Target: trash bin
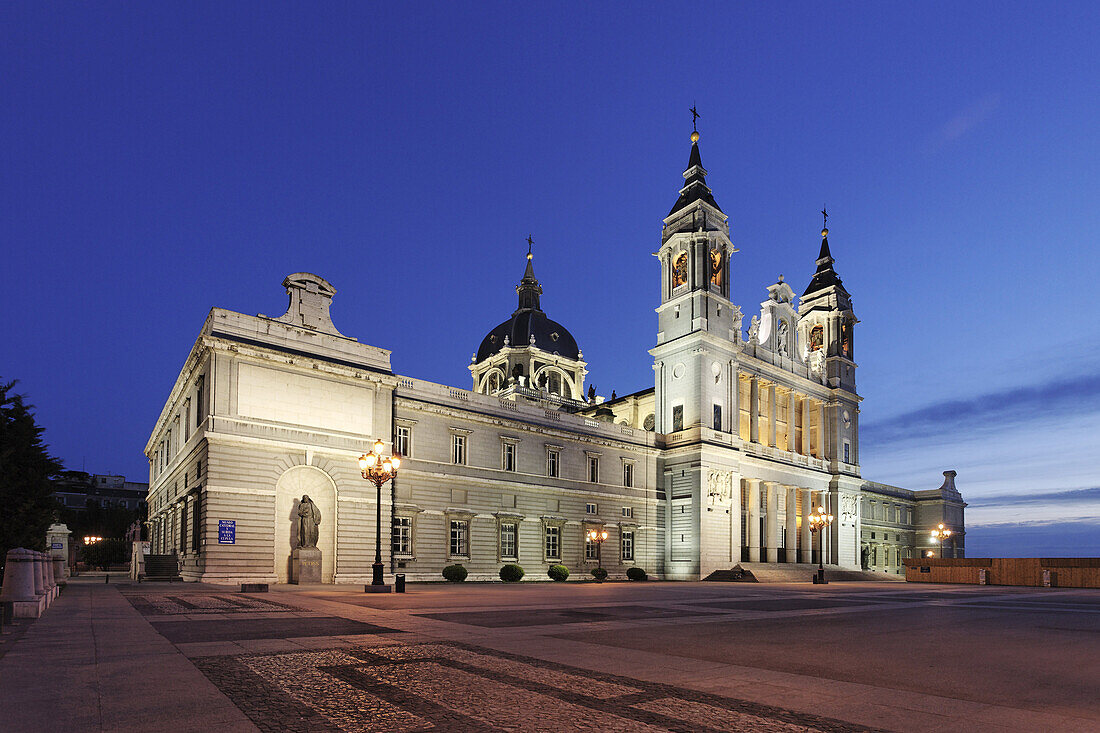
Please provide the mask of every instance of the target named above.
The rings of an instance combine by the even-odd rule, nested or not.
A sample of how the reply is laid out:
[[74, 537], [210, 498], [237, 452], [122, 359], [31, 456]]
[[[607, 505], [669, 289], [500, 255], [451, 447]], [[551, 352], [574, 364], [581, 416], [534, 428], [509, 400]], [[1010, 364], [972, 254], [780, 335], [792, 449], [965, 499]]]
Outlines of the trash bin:
[[405, 581], [406, 577], [405, 574], [395, 574], [395, 593], [405, 593]]

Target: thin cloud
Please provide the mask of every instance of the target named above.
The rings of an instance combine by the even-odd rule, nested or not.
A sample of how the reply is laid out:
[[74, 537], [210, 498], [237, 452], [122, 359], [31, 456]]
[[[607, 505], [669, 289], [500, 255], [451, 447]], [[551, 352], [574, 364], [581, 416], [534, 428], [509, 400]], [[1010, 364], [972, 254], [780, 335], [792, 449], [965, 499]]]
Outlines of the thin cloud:
[[980, 395], [972, 399], [943, 401], [885, 420], [861, 426], [861, 440], [878, 445], [911, 441], [917, 438], [951, 435], [961, 433], [972, 435], [976, 432], [1001, 432], [1014, 426], [1069, 415], [1077, 416], [1100, 409], [1100, 375], [1089, 374], [1048, 381]]
[[957, 140], [986, 121], [996, 110], [999, 106], [1001, 97], [999, 93], [989, 93], [978, 99], [952, 117], [939, 128], [929, 141], [928, 147], [932, 150], [936, 150], [948, 144]]
[[1072, 503], [1096, 501], [1100, 507], [1100, 487], [1047, 491], [1025, 494], [1012, 494], [978, 497], [968, 501], [968, 505], [975, 507], [1003, 506], [1035, 504]]

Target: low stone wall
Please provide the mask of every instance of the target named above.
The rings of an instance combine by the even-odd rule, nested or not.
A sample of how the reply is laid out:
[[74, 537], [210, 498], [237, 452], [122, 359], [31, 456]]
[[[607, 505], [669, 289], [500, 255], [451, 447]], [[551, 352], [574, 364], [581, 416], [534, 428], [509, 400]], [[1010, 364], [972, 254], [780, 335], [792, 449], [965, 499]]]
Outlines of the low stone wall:
[[1100, 588], [1100, 558], [917, 558], [904, 560], [906, 581], [913, 582], [977, 584], [1025, 586], [1077, 587]]

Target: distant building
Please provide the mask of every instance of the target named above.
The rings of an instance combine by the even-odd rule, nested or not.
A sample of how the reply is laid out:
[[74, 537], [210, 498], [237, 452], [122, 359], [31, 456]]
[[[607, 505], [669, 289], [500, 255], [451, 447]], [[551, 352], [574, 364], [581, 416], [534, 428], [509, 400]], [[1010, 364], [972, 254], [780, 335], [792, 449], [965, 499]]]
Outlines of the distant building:
[[56, 487], [54, 495], [65, 508], [78, 511], [86, 509], [90, 500], [103, 508], [122, 508], [137, 511], [145, 506], [149, 487], [148, 483], [128, 481], [122, 475], [111, 475], [87, 474], [83, 472], [69, 471], [54, 482]]
[[[780, 276], [745, 329], [741, 307], [732, 302], [730, 224], [707, 185], [695, 132], [683, 185], [655, 243], [658, 266], [652, 285], [658, 303], [652, 386], [606, 401], [584, 384], [588, 365], [573, 335], [542, 310], [541, 289], [529, 251], [514, 313], [487, 333], [468, 366], [473, 381], [469, 390], [393, 373], [388, 351], [339, 333], [329, 314], [335, 287], [316, 274], [294, 273], [284, 281], [291, 303], [278, 319], [212, 308], [145, 444], [152, 485], [149, 514], [154, 552], [180, 554], [184, 580], [287, 582], [299, 498], [307, 494], [322, 515], [318, 538], [323, 582], [368, 583], [378, 529], [389, 568], [413, 579], [438, 579], [444, 566], [462, 562], [475, 580], [492, 580], [503, 563], [519, 562], [532, 578], [544, 578], [546, 566], [562, 562], [582, 577], [599, 562], [616, 577], [635, 565], [660, 578], [693, 580], [746, 563], [816, 564], [901, 573], [904, 559], [941, 551], [929, 534], [941, 522], [953, 532], [941, 553], [961, 558], [965, 551], [964, 502], [949, 471], [941, 488], [915, 491], [868, 481], [861, 476], [854, 336], [858, 322], [822, 228], [815, 273], [800, 297]], [[403, 457], [398, 478], [381, 496], [361, 477], [356, 460], [378, 437]], [[809, 516], [823, 511], [836, 517], [822, 537], [811, 536]], [[601, 547], [588, 539], [593, 529], [608, 539]], [[469, 297], [495, 284], [476, 282]]]

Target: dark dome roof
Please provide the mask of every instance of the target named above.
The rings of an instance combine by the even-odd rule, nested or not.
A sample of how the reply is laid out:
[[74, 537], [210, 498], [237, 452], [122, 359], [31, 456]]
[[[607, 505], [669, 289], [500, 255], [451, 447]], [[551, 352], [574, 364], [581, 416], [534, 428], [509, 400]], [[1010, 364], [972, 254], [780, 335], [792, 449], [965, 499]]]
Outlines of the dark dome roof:
[[561, 325], [547, 317], [543, 311], [535, 309], [522, 309], [513, 314], [511, 318], [491, 330], [481, 343], [476, 356], [476, 361], [480, 362], [497, 353], [504, 347], [504, 338], [508, 337], [510, 346], [519, 347], [529, 345], [531, 337], [534, 334], [534, 346], [549, 353], [556, 353], [569, 359], [579, 359], [579, 349], [573, 336]]

